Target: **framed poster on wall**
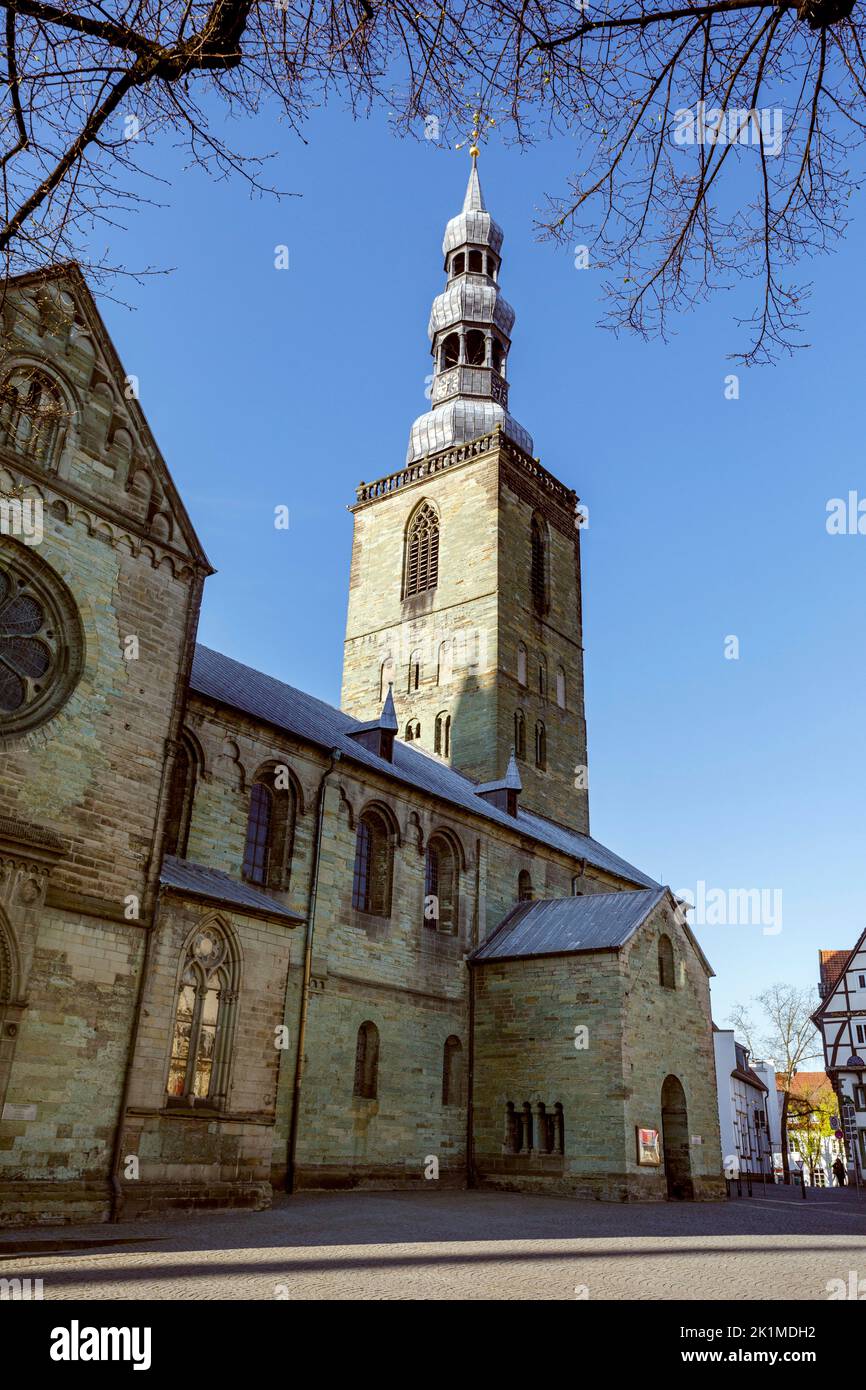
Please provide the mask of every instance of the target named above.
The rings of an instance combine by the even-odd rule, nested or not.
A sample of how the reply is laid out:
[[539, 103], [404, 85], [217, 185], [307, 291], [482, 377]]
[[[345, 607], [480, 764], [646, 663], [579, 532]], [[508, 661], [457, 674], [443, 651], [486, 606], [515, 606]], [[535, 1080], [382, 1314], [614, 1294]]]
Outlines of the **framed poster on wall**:
[[659, 1137], [658, 1129], [636, 1127], [636, 1139], [637, 1159], [638, 1165], [649, 1166], [660, 1166], [661, 1160]]

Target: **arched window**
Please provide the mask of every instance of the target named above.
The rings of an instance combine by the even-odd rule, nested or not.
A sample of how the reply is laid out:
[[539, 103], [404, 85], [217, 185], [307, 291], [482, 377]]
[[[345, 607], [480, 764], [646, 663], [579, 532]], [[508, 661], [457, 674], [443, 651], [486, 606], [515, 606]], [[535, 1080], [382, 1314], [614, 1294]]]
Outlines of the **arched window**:
[[502, 374], [504, 366], [504, 349], [500, 341], [494, 335], [491, 345], [491, 360], [494, 370]]
[[531, 560], [530, 583], [533, 604], [538, 614], [544, 614], [548, 607], [547, 563], [545, 532], [541, 519], [534, 515], [531, 522]]
[[484, 365], [486, 361], [486, 340], [485, 335], [481, 330], [473, 329], [467, 332], [465, 336], [465, 360], [468, 365]]
[[379, 699], [382, 703], [387, 696], [389, 685], [393, 683], [395, 678], [395, 664], [393, 658], [389, 655], [383, 660], [380, 670]]
[[453, 276], [464, 274], [465, 257], [463, 252], [459, 252], [453, 256], [451, 266], [451, 272]]
[[407, 535], [404, 595], [407, 597], [434, 589], [438, 583], [439, 533], [438, 517], [432, 506], [425, 502], [414, 513]]
[[354, 1098], [373, 1099], [377, 1098], [378, 1082], [379, 1033], [375, 1024], [366, 1020], [359, 1028], [357, 1036], [353, 1091]]
[[459, 925], [459, 867], [457, 851], [445, 835], [433, 835], [428, 843], [425, 860], [425, 880], [424, 925], [429, 928], [456, 935]]
[[514, 720], [514, 734], [515, 754], [518, 759], [525, 759], [526, 753], [526, 728], [525, 717], [523, 711], [518, 709], [515, 713]]
[[459, 336], [455, 331], [446, 336], [442, 344], [440, 352], [440, 371], [457, 365], [459, 361], [460, 345]]
[[62, 443], [63, 429], [68, 417], [68, 413], [59, 390], [44, 374], [34, 369], [19, 367], [10, 376], [0, 390], [0, 438], [11, 449], [47, 467], [56, 463]]
[[538, 693], [542, 698], [546, 698], [547, 692], [547, 664], [546, 659], [543, 655], [539, 655], [537, 669], [537, 681]]
[[416, 649], [411, 655], [409, 660], [407, 680], [407, 691], [411, 693], [418, 690], [420, 686], [421, 660], [421, 653], [420, 649]]
[[196, 932], [188, 948], [181, 977], [176, 1006], [167, 1088], [170, 1103], [188, 1106], [203, 1105], [214, 1107], [223, 1105], [227, 1096], [229, 1061], [236, 996], [237, 959], [227, 936], [213, 924]]
[[421, 734], [421, 729], [420, 722], [416, 720], [409, 720], [406, 726], [405, 737], [405, 742], [411, 742], [420, 740]]
[[468, 269], [470, 273], [483, 273], [484, 269], [483, 253], [479, 250], [475, 249], [471, 249], [468, 253]]
[[518, 878], [518, 901], [531, 901], [533, 897], [533, 888], [531, 878], [529, 871], [524, 869], [520, 871]]
[[573, 896], [581, 895], [582, 891], [582, 878], [579, 874], [572, 877], [571, 884], [571, 892]]
[[273, 798], [269, 787], [263, 782], [256, 781], [251, 789], [243, 865], [243, 877], [254, 883], [266, 884], [271, 840], [273, 813]]
[[451, 725], [451, 717], [447, 712], [443, 711], [436, 716], [434, 739], [434, 751], [447, 759], [450, 755]]
[[518, 646], [517, 661], [517, 675], [518, 683], [522, 686], [526, 686], [527, 682], [527, 650], [524, 643], [520, 642]]
[[538, 769], [545, 770], [547, 766], [546, 732], [544, 724], [540, 721], [537, 721], [535, 731], [535, 764]]
[[561, 708], [566, 708], [566, 679], [564, 667], [558, 666], [556, 676], [556, 697], [557, 705]]
[[353, 906], [356, 910], [372, 915], [385, 917], [390, 916], [391, 906], [392, 866], [393, 855], [390, 829], [382, 813], [372, 807], [363, 813], [358, 824], [353, 879]]
[[200, 769], [198, 751], [192, 737], [185, 732], [181, 737], [173, 767], [165, 829], [164, 847], [165, 853], [181, 857], [186, 856], [196, 786]]
[[659, 938], [658, 949], [658, 958], [659, 980], [662, 987], [670, 989], [675, 989], [674, 955], [671, 940], [667, 935], [663, 935]]
[[466, 1096], [464, 1055], [460, 1039], [452, 1035], [446, 1039], [443, 1053], [442, 1106], [461, 1106], [465, 1104]]
[[257, 772], [251, 788], [242, 876], [248, 881], [271, 889], [284, 890], [289, 883], [297, 805], [297, 794], [286, 764], [273, 763], [265, 766]]
[[453, 644], [449, 639], [441, 643], [439, 647], [437, 679], [437, 683], [441, 685], [450, 683], [453, 677]]

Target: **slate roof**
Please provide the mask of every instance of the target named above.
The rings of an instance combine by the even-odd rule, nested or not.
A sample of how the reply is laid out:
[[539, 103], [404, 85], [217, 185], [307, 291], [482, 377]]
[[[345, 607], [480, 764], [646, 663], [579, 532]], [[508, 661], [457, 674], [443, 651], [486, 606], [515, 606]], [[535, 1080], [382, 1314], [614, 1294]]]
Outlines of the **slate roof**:
[[359, 721], [308, 694], [199, 644], [196, 649], [190, 680], [191, 690], [216, 702], [231, 707], [325, 749], [336, 748], [346, 758], [385, 776], [430, 794], [534, 840], [629, 881], [659, 890], [654, 880], [590, 837], [574, 832], [520, 808], [516, 819], [476, 795], [474, 782], [415, 746], [396, 739], [391, 763], [365, 748], [349, 735], [363, 726]]
[[731, 1077], [740, 1079], [744, 1083], [765, 1092], [769, 1092], [767, 1087], [750, 1067], [743, 1069], [736, 1066], [731, 1072]]
[[163, 886], [193, 896], [233, 906], [252, 915], [274, 917], [290, 920], [293, 924], [302, 923], [305, 919], [276, 901], [264, 892], [221, 871], [170, 856], [165, 856], [159, 880]]
[[625, 944], [669, 890], [660, 887], [653, 890], [594, 893], [558, 899], [520, 902], [512, 908], [492, 934], [469, 958], [472, 963], [550, 955], [572, 954], [617, 949]]

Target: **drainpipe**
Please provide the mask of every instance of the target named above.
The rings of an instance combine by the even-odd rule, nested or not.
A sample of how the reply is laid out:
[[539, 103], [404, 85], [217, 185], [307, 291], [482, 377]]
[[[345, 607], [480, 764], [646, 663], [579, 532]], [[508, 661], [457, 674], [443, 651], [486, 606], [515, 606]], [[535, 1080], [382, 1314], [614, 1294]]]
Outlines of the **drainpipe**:
[[474, 1139], [474, 1068], [475, 1046], [475, 967], [468, 962], [469, 986], [469, 1051], [467, 1073], [467, 1135], [466, 1139], [467, 1157], [467, 1187], [471, 1189], [476, 1186]]
[[119, 1179], [126, 1117], [155, 927], [158, 920], [160, 893], [159, 878], [162, 866], [164, 829], [168, 811], [168, 798], [184, 715], [194, 652], [199, 613], [206, 574], [199, 566], [190, 590], [181, 655], [175, 686], [174, 704], [167, 736], [151, 844], [151, 854], [145, 869], [145, 881], [142, 908], [145, 944], [125, 1062], [122, 1088], [113, 1141], [110, 1175], [110, 1201], [109, 1222], [120, 1222], [123, 1212], [123, 1187]]
[[[474, 1070], [475, 1048], [475, 972], [471, 963], [467, 962], [469, 990], [468, 1047], [467, 1075], [466, 1158], [467, 1187], [471, 1189], [476, 1186], [474, 1155]], [[480, 920], [480, 874], [481, 840], [476, 838], [476, 861], [474, 916], [472, 950], [478, 947], [481, 927]]]
[[287, 1149], [286, 1190], [289, 1194], [294, 1193], [296, 1153], [299, 1125], [299, 1116], [310, 989], [314, 928], [327, 781], [341, 755], [340, 749], [332, 748], [330, 759], [319, 785], [317, 819], [308, 899], [302, 983], [290, 1128]]

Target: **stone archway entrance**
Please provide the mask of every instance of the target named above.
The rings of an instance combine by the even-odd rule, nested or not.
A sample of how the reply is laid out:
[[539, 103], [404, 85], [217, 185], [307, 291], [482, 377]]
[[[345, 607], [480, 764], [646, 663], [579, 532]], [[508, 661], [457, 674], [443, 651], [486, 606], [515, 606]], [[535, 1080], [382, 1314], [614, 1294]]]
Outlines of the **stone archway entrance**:
[[685, 1092], [677, 1076], [669, 1075], [663, 1084], [661, 1098], [664, 1165], [667, 1182], [668, 1198], [674, 1200], [692, 1200], [694, 1196], [691, 1167], [688, 1120]]

